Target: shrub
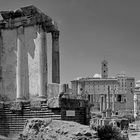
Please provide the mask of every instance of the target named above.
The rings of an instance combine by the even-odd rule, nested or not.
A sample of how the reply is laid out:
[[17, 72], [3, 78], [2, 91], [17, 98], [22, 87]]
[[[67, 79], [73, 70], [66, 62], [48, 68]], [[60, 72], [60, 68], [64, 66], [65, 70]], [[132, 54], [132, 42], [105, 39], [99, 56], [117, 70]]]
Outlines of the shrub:
[[120, 130], [116, 127], [114, 127], [111, 125], [107, 125], [103, 126], [98, 126], [97, 131], [97, 135], [100, 140], [124, 140], [124, 138], [122, 138]]

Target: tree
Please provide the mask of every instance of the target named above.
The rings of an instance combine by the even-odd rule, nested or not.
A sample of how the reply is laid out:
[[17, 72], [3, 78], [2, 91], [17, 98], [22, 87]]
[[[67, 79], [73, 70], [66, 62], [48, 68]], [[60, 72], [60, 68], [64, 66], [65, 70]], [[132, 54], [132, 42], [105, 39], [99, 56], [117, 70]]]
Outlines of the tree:
[[111, 125], [106, 125], [102, 126], [98, 126], [97, 131], [98, 138], [101, 140], [124, 140], [126, 139], [122, 137], [121, 134], [120, 130], [118, 128]]

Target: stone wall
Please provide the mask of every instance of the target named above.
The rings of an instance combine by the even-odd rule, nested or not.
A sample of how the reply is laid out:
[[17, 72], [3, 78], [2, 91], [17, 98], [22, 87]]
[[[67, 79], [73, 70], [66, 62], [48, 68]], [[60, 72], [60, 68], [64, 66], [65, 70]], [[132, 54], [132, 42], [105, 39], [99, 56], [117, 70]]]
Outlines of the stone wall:
[[32, 118], [44, 118], [61, 119], [60, 112], [55, 113], [49, 108], [47, 106], [46, 102], [41, 102], [33, 101], [31, 102], [27, 101], [25, 102], [20, 102], [0, 103], [0, 120], [1, 118], [0, 125], [0, 135], [4, 135], [7, 136], [11, 134], [16, 134], [22, 131], [25, 123], [27, 119]]
[[61, 114], [62, 120], [75, 121], [82, 124], [88, 124], [89, 122], [89, 113], [88, 102], [85, 100], [75, 99], [71, 99], [61, 98], [60, 100]]

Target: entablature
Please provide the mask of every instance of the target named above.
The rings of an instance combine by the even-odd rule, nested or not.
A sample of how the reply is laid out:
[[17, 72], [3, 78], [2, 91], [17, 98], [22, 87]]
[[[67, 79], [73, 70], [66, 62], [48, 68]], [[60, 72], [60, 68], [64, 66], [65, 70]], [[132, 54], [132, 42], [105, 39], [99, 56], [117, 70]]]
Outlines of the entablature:
[[0, 13], [3, 19], [1, 20], [0, 21], [0, 29], [12, 29], [17, 28], [21, 26], [25, 27], [37, 25], [42, 25], [43, 29], [47, 32], [50, 32], [59, 31], [58, 28], [58, 27], [55, 21], [54, 21], [48, 16], [42, 12], [37, 8], [36, 7], [31, 5], [32, 6], [23, 7], [15, 11], [1, 11]]

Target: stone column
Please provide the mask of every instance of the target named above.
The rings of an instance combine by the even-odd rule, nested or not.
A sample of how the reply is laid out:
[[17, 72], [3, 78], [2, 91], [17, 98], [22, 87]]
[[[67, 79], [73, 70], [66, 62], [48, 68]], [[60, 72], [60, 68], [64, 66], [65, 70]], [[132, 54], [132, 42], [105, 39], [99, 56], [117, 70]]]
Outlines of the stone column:
[[[1, 61], [2, 57], [2, 49], [3, 45], [2, 34], [2, 30], [0, 28], [0, 82], [2, 79], [2, 67], [1, 62], [2, 60]], [[2, 87], [2, 82], [0, 83], [1, 85], [0, 86]], [[3, 87], [2, 89], [1, 87], [1, 93], [2, 91]]]
[[108, 86], [108, 90], [107, 97], [107, 109], [111, 108], [110, 107], [110, 86]]
[[17, 86], [17, 100], [23, 99], [23, 82], [22, 84], [23, 78], [22, 80], [23, 72], [22, 73], [23, 66], [22, 62], [23, 56], [23, 52], [25, 48], [25, 38], [24, 33], [24, 29], [22, 26], [18, 28], [17, 31], [17, 67], [16, 71], [17, 69], [17, 73], [16, 77], [17, 83], [16, 82]]
[[60, 83], [60, 69], [59, 54], [59, 31], [53, 31], [52, 34], [52, 83]]
[[134, 118], [136, 118], [138, 114], [137, 115], [138, 111], [138, 104], [137, 93], [134, 93]]
[[39, 73], [38, 77], [39, 78], [38, 80], [39, 88], [38, 92], [39, 90], [39, 97], [44, 98], [46, 97], [47, 91], [47, 77], [48, 79], [47, 74], [47, 60], [46, 45], [46, 34], [43, 28], [41, 27], [43, 26], [39, 26], [39, 32], [38, 36], [39, 40], [39, 44], [38, 48], [39, 52], [39, 66], [38, 70], [39, 68]]
[[100, 111], [102, 114], [103, 108], [103, 96], [101, 96], [100, 99]]
[[77, 91], [78, 95], [81, 95], [81, 84], [82, 83], [78, 82], [78, 93]]
[[113, 95], [112, 100], [112, 110], [114, 114], [115, 111], [115, 91], [117, 90], [113, 89], [113, 92], [112, 97]]
[[103, 101], [103, 110], [106, 110], [106, 94], [104, 94]]

